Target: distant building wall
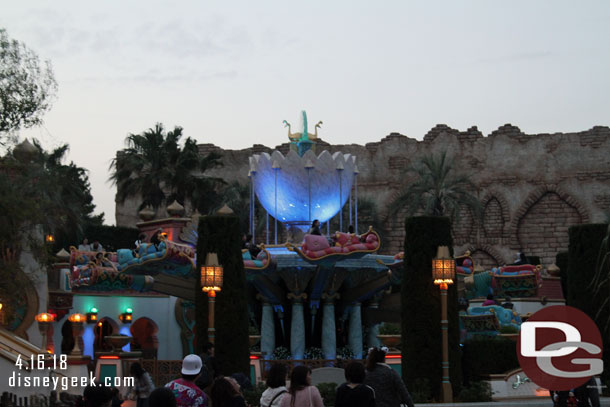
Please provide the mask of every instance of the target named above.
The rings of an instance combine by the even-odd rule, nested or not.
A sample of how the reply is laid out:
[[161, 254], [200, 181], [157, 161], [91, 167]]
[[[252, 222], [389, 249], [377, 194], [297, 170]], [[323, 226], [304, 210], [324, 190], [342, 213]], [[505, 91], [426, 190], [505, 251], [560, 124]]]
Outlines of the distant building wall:
[[[485, 137], [475, 126], [463, 132], [438, 124], [427, 133], [422, 142], [393, 132], [378, 142], [361, 145], [329, 145], [323, 142], [318, 145], [318, 152], [327, 149], [332, 153], [338, 151], [356, 155], [360, 174], [358, 178], [359, 196], [369, 198], [375, 202], [385, 221], [389, 245], [381, 250], [386, 254], [401, 251], [404, 240], [404, 213], [394, 218], [387, 218], [387, 206], [397, 194], [401, 186], [413, 179], [405, 176], [405, 170], [425, 154], [446, 151], [455, 158], [456, 169], [471, 174], [471, 178], [477, 188], [473, 193], [478, 195], [485, 207], [483, 220], [475, 219], [470, 213], [463, 213], [453, 226], [454, 241], [457, 251], [470, 249], [477, 263], [486, 267], [512, 262], [516, 251], [521, 248], [526, 254], [540, 256], [546, 264], [552, 263], [557, 251], [566, 250], [568, 245], [567, 227], [577, 224], [591, 222], [604, 222], [610, 207], [610, 127], [597, 126], [583, 132], [527, 135], [517, 127], [507, 124]], [[241, 150], [223, 150], [211, 144], [203, 144], [198, 146], [202, 155], [216, 150], [223, 155], [224, 167], [210, 171], [210, 175], [247, 183], [248, 159], [252, 154], [273, 150], [260, 144]], [[116, 206], [116, 221], [119, 226], [133, 226], [139, 221], [136, 209], [140, 201], [133, 199]], [[289, 145], [283, 144], [278, 149], [286, 153]]]

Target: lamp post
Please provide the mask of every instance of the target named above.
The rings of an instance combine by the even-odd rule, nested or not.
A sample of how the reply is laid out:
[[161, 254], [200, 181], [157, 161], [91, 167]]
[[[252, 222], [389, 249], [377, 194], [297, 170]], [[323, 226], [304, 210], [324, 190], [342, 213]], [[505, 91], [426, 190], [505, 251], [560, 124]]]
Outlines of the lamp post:
[[209, 312], [208, 316], [209, 320], [208, 329], [208, 342], [215, 343], [214, 313], [216, 292], [221, 291], [223, 283], [223, 268], [219, 263], [217, 253], [207, 253], [205, 265], [201, 269], [201, 283], [202, 291], [208, 293], [209, 308]]
[[48, 351], [47, 346], [47, 338], [48, 332], [52, 322], [54, 321], [54, 315], [47, 313], [41, 313], [37, 315], [36, 314], [35, 319], [38, 323], [39, 331], [42, 337], [42, 344], [41, 349]]
[[452, 389], [449, 372], [449, 364], [448, 327], [447, 304], [447, 296], [448, 286], [454, 282], [455, 274], [455, 260], [451, 257], [447, 246], [439, 246], [437, 250], [437, 255], [432, 261], [432, 272], [435, 285], [440, 285], [441, 305], [441, 320], [442, 342], [442, 401], [446, 403], [452, 402]]
[[68, 319], [72, 325], [72, 331], [75, 343], [74, 347], [71, 352], [69, 356], [82, 356], [83, 354], [82, 350], [79, 343], [82, 332], [83, 325], [86, 320], [86, 316], [77, 312], [76, 314], [71, 314]]

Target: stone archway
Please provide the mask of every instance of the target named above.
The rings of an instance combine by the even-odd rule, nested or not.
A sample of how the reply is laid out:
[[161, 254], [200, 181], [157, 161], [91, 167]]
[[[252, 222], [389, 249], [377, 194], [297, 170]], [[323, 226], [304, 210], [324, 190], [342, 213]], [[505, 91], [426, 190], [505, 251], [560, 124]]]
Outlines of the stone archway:
[[99, 320], [94, 328], [94, 352], [101, 352], [112, 351], [112, 346], [105, 341], [105, 337], [109, 335], [115, 335], [119, 334], [119, 327], [117, 323], [112, 319], [108, 317], [104, 317]]
[[530, 195], [518, 213], [512, 225], [512, 244], [513, 248], [522, 250], [528, 256], [539, 256], [543, 264], [549, 265], [554, 262], [556, 253], [563, 250], [567, 250], [569, 241], [568, 230], [570, 226], [576, 225], [588, 222], [588, 214], [581, 204], [569, 195], [554, 187], [547, 186], [536, 191]]
[[476, 247], [474, 246], [470, 246], [466, 249], [469, 250], [473, 259], [475, 267], [481, 267], [485, 270], [489, 270], [494, 267], [497, 267], [506, 263], [502, 255], [496, 250], [492, 246], [486, 245]]
[[130, 332], [133, 338], [131, 349], [134, 350], [141, 351], [143, 359], [156, 359], [159, 345], [157, 334], [159, 329], [156, 323], [152, 320], [145, 317], [141, 317], [132, 324], [130, 328]]
[[500, 243], [506, 234], [507, 224], [510, 218], [509, 211], [509, 206], [507, 201], [502, 194], [495, 191], [489, 191], [481, 201], [483, 209], [482, 236], [487, 243], [494, 244]]

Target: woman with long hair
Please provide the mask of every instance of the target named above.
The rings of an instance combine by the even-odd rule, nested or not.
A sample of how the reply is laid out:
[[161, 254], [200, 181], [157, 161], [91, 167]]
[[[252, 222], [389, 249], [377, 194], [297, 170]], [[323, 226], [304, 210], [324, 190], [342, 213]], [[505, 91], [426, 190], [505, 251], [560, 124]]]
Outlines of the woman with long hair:
[[267, 388], [263, 393], [260, 400], [261, 407], [279, 407], [283, 396], [287, 393], [286, 382], [287, 369], [285, 365], [280, 363], [275, 363], [270, 368], [267, 374], [266, 384]]
[[129, 392], [130, 398], [137, 400], [137, 407], [148, 407], [148, 399], [151, 393], [155, 388], [149, 373], [144, 370], [140, 363], [136, 362], [131, 365], [130, 370], [131, 376], [134, 376], [134, 387], [131, 388]]
[[240, 387], [236, 380], [231, 377], [225, 377], [221, 376], [216, 379], [212, 385], [210, 392], [210, 396], [213, 407], [246, 407], [245, 400], [241, 394]]
[[385, 357], [387, 352], [387, 348], [372, 348], [369, 352], [366, 363], [366, 376], [363, 383], [369, 386], [375, 391], [375, 401], [377, 407], [397, 407], [404, 403], [409, 407], [414, 407], [413, 402], [404, 383], [396, 371], [385, 363]]
[[324, 407], [321, 395], [316, 387], [311, 385], [311, 369], [301, 365], [293, 368], [291, 375], [291, 381], [288, 393], [284, 395], [280, 403], [280, 407]]

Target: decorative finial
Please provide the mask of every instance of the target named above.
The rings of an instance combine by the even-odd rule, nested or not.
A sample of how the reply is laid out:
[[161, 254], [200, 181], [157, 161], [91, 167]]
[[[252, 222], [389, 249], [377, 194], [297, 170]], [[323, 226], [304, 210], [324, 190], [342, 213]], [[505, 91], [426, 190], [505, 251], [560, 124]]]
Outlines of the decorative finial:
[[234, 213], [234, 212], [229, 206], [225, 204], [215, 213], [218, 215], [233, 215]]

